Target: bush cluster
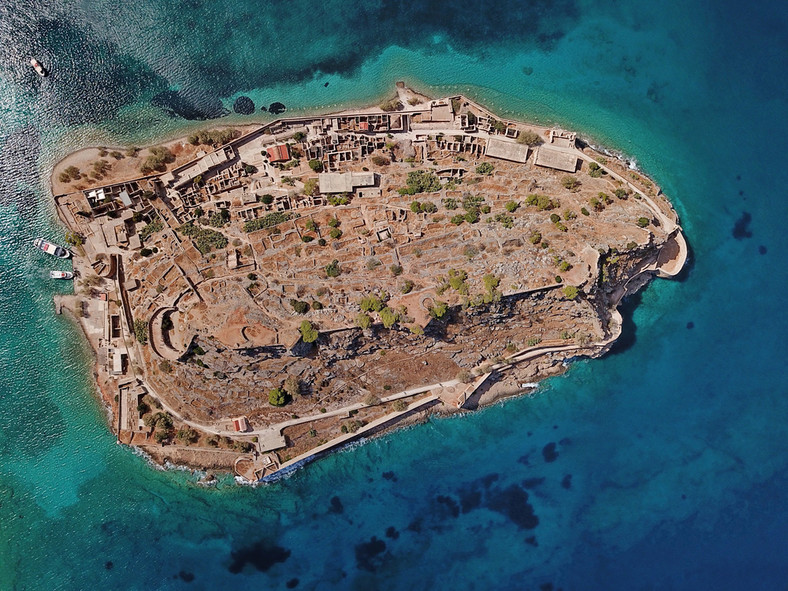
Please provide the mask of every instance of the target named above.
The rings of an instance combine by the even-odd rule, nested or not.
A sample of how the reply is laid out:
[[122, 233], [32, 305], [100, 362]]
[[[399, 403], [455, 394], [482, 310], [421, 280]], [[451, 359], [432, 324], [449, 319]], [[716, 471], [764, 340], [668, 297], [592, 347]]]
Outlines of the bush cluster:
[[243, 230], [248, 233], [267, 228], [271, 228], [277, 225], [292, 219], [293, 214], [282, 212], [272, 212], [260, 218], [252, 220], [249, 220], [244, 223]]

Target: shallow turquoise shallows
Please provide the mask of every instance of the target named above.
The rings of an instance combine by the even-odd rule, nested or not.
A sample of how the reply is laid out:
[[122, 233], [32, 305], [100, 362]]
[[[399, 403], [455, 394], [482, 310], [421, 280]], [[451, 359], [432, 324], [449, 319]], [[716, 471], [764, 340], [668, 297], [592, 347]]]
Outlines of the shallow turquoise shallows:
[[[484, 590], [783, 589], [788, 578], [788, 385], [785, 372], [788, 285], [785, 164], [788, 153], [788, 9], [781, 3], [522, 0], [345, 2], [341, 0], [140, 2], [0, 0], [0, 589], [327, 589]], [[184, 134], [248, 95], [258, 107], [281, 101], [291, 114], [373, 103], [389, 94], [398, 79], [435, 96], [462, 91], [506, 116], [564, 125], [625, 156], [655, 178], [677, 208], [694, 253], [682, 281], [657, 281], [626, 305], [627, 332], [616, 352], [603, 359], [575, 363], [566, 375], [545, 382], [534, 395], [454, 418], [439, 419], [344, 450], [271, 485], [241, 488], [228, 478], [206, 490], [189, 471], [159, 471], [126, 447], [116, 445], [93, 389], [90, 352], [76, 328], [53, 312], [52, 295], [61, 288], [46, 278], [54, 263], [30, 247], [35, 236], [63, 237], [51, 204], [47, 177], [56, 160], [81, 145], [138, 144]], [[42, 80], [26, 63], [33, 54], [53, 70]], [[221, 122], [266, 121], [271, 116], [258, 110], [254, 116], [229, 115]], [[542, 450], [551, 443], [559, 455], [554, 461]]]

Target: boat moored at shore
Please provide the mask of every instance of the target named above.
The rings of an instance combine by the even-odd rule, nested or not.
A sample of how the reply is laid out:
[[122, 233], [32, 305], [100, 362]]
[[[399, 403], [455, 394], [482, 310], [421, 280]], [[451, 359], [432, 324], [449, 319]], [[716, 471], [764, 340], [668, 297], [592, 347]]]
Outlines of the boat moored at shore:
[[47, 241], [42, 238], [37, 238], [34, 242], [35, 246], [44, 252], [55, 257], [66, 259], [71, 257], [71, 252], [67, 249], [63, 247]]

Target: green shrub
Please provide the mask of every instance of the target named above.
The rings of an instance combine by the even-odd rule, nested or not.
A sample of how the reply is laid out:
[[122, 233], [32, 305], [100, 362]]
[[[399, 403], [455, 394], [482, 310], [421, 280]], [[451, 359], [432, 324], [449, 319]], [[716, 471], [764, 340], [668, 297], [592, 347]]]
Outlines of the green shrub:
[[248, 233], [256, 231], [261, 229], [274, 227], [282, 223], [290, 220], [293, 216], [293, 214], [282, 212], [272, 212], [260, 218], [252, 220], [249, 220], [244, 223], [243, 230]]
[[309, 164], [310, 169], [314, 171], [315, 172], [322, 172], [323, 168], [323, 165], [321, 161], [316, 159], [311, 159], [308, 164]]
[[277, 407], [281, 407], [287, 404], [288, 400], [287, 394], [280, 388], [274, 388], [269, 391], [268, 399], [270, 405]]
[[151, 235], [164, 229], [164, 226], [160, 218], [156, 218], [150, 223], [143, 227], [139, 232], [139, 237], [143, 242], [147, 240]]
[[513, 227], [514, 221], [512, 217], [506, 214], [500, 213], [495, 215], [494, 221], [500, 223], [505, 228], [510, 229]]
[[644, 217], [639, 217], [636, 222], [638, 226], [642, 228], [646, 228], [649, 225], [650, 221], [648, 218]]
[[382, 298], [374, 294], [362, 297], [360, 303], [360, 307], [362, 311], [367, 312], [372, 311], [379, 312], [385, 307], [385, 303]]
[[589, 216], [590, 214], [590, 212], [584, 207], [582, 208], [581, 209], [581, 214], [585, 216]]
[[220, 228], [230, 221], [230, 215], [229, 210], [225, 209], [221, 209], [211, 214], [208, 218], [208, 225], [215, 227]]
[[434, 305], [429, 308], [429, 312], [430, 316], [436, 319], [440, 319], [444, 317], [448, 311], [448, 307], [447, 303], [440, 301], [436, 301]]
[[597, 162], [591, 162], [588, 167], [589, 169], [589, 175], [593, 178], [598, 178], [602, 177], [605, 172], [600, 166]]
[[465, 216], [461, 214], [458, 214], [453, 216], [450, 220], [451, 224], [458, 225], [462, 224], [465, 220]]
[[167, 165], [175, 161], [175, 156], [166, 147], [153, 147], [148, 149], [149, 154], [143, 161], [140, 166], [140, 171], [144, 174], [149, 174], [155, 171], [162, 172], [166, 171]]
[[343, 232], [338, 228], [332, 228], [329, 233], [330, 238], [334, 239], [338, 239], [342, 236]]
[[563, 187], [569, 190], [573, 190], [577, 188], [580, 184], [579, 180], [574, 176], [570, 175], [566, 175], [561, 179], [561, 183]]
[[402, 286], [401, 291], [403, 294], [407, 294], [411, 292], [413, 290], [414, 286], [414, 285], [413, 281], [409, 280], [405, 280]]
[[526, 204], [532, 206], [536, 206], [538, 210], [543, 211], [547, 210], [551, 210], [557, 208], [559, 204], [551, 199], [547, 195], [531, 194], [526, 198]]
[[228, 143], [241, 135], [241, 132], [235, 129], [225, 129], [221, 130], [203, 130], [189, 136], [188, 141], [194, 145], [212, 145], [217, 144], [222, 145]]
[[382, 323], [385, 328], [391, 328], [395, 323], [399, 321], [399, 314], [390, 308], [386, 307], [379, 312]]
[[476, 173], [482, 175], [490, 175], [494, 169], [494, 165], [488, 162], [483, 162], [476, 167]]
[[374, 165], [379, 166], [386, 166], [390, 164], [390, 160], [389, 159], [379, 155], [376, 155], [371, 157], [371, 161]]
[[401, 412], [405, 411], [408, 407], [408, 403], [403, 399], [397, 399], [397, 400], [393, 402], [392, 407], [393, 410], [397, 412]]
[[355, 321], [356, 326], [357, 326], [363, 330], [369, 329], [372, 323], [372, 318], [368, 314], [361, 312], [356, 316]]
[[559, 222], [561, 218], [560, 217], [560, 216], [554, 213], [550, 215], [550, 221], [555, 224]]
[[225, 248], [228, 244], [228, 239], [222, 233], [206, 228], [196, 226], [191, 222], [178, 227], [178, 231], [194, 240], [197, 248], [202, 254], [206, 254], [212, 250]]
[[314, 196], [319, 194], [319, 182], [317, 178], [310, 178], [304, 181], [304, 186], [303, 193], [308, 196]]
[[397, 111], [403, 108], [402, 103], [398, 99], [394, 98], [382, 104], [380, 107], [384, 112], [388, 112]]
[[310, 305], [308, 302], [294, 299], [290, 299], [289, 303], [297, 314], [306, 314], [310, 309]]
[[340, 221], [336, 217], [332, 217], [328, 222], [329, 227], [334, 228], [338, 227], [340, 225]]
[[330, 195], [327, 199], [330, 205], [335, 206], [347, 205], [350, 201], [350, 196], [347, 194], [342, 194], [340, 195]]
[[467, 222], [471, 224], [477, 223], [479, 220], [479, 214], [477, 210], [471, 210], [466, 213], [464, 217]]
[[312, 325], [308, 320], [303, 320], [301, 324], [299, 329], [304, 343], [311, 343], [316, 342], [319, 336], [319, 333]]
[[341, 274], [340, 266], [338, 260], [334, 259], [330, 264], [325, 267], [325, 271], [327, 276], [332, 278], [337, 277]]
[[274, 199], [273, 195], [269, 194], [265, 194], [261, 196], [260, 196], [258, 200], [263, 203], [265, 204], [269, 204], [273, 203]]
[[457, 202], [455, 199], [451, 198], [446, 198], [442, 200], [442, 204], [446, 210], [456, 210], [458, 206]]
[[536, 132], [529, 130], [525, 130], [520, 132], [517, 138], [517, 143], [524, 144], [530, 146], [535, 146], [543, 143], [541, 137]]
[[540, 233], [536, 231], [531, 234], [531, 235], [529, 239], [531, 243], [535, 245], [541, 242], [542, 237]]
[[564, 220], [569, 221], [576, 219], [577, 215], [573, 211], [566, 209], [568, 210], [564, 210], [563, 215]]
[[619, 199], [625, 200], [627, 199], [629, 194], [628, 191], [622, 188], [617, 188], [614, 192], [615, 196]]
[[436, 175], [428, 171], [412, 171], [407, 174], [406, 187], [398, 190], [401, 195], [414, 195], [419, 193], [435, 192], [441, 190], [441, 185], [440, 181]]
[[570, 263], [566, 261], [562, 261], [559, 265], [559, 270], [563, 272], [565, 272], [571, 269], [571, 265]]
[[403, 267], [400, 265], [395, 264], [390, 266], [390, 271], [394, 277], [401, 275], [403, 272]]
[[520, 204], [518, 201], [510, 200], [512, 201], [508, 201], [505, 205], [505, 209], [510, 213], [514, 212], [519, 208]]
[[135, 335], [137, 341], [143, 345], [147, 343], [148, 337], [148, 322], [144, 320], [140, 319], [135, 319], [134, 322], [133, 327]]
[[568, 285], [563, 288], [563, 293], [567, 300], [573, 300], [579, 295], [579, 291], [577, 287], [572, 285]]

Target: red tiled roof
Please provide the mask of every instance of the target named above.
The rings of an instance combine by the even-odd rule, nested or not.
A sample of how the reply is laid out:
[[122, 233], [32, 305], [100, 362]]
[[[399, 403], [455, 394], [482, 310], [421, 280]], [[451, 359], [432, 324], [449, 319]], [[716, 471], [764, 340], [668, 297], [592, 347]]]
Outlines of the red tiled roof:
[[290, 160], [290, 155], [289, 148], [287, 144], [282, 144], [270, 147], [266, 150], [268, 155], [269, 161], [272, 163]]

